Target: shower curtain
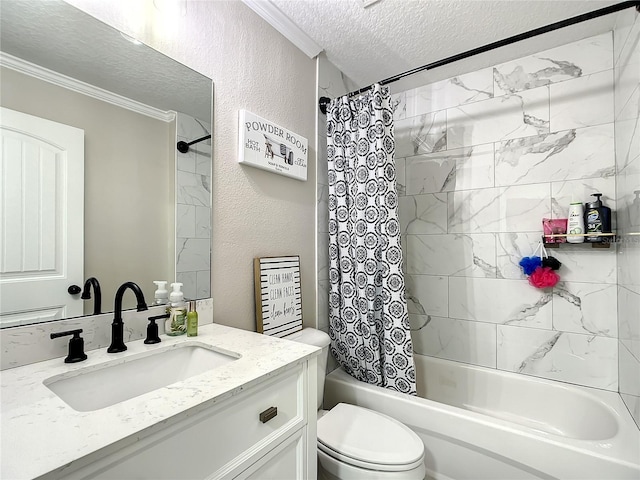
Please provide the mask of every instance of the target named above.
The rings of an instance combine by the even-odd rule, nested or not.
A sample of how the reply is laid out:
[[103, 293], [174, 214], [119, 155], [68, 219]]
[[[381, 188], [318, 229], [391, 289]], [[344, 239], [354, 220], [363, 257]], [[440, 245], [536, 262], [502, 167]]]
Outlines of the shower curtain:
[[327, 140], [329, 191], [329, 272], [330, 279], [329, 312], [331, 352], [346, 371], [359, 380], [409, 394], [416, 394], [415, 374], [402, 266], [402, 256], [397, 208], [396, 177], [394, 154], [393, 116], [388, 88], [376, 84], [369, 92], [357, 98], [342, 97], [332, 100], [327, 109]]

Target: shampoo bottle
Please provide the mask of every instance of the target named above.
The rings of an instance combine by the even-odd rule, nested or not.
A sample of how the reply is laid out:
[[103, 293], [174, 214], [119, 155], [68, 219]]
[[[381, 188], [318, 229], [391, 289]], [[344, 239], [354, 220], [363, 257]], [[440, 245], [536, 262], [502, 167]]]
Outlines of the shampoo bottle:
[[181, 290], [182, 283], [171, 283], [172, 291], [169, 296], [170, 305], [166, 308], [169, 315], [165, 325], [165, 333], [170, 336], [176, 336], [185, 334], [187, 326], [187, 309], [183, 293]]
[[567, 232], [567, 243], [584, 243], [584, 213], [583, 204], [580, 202], [572, 202], [570, 205]]
[[187, 337], [197, 336], [198, 332], [198, 314], [196, 310], [196, 301], [189, 301], [189, 310], [187, 314]]
[[154, 294], [154, 305], [164, 305], [169, 303], [168, 296], [168, 292], [166, 288], [167, 281], [153, 281], [157, 288]]
[[584, 215], [585, 221], [585, 233], [587, 234], [586, 241], [593, 243], [602, 243], [605, 237], [597, 234], [602, 233], [611, 233], [611, 208], [604, 206], [600, 198], [603, 195], [600, 193], [596, 193], [591, 195], [596, 197], [595, 201], [587, 203]]

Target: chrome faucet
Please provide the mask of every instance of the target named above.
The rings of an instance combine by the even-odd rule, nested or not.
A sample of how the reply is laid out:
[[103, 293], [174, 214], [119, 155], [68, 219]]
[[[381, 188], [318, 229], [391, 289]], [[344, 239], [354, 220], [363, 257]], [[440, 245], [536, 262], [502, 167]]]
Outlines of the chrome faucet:
[[141, 289], [135, 282], [125, 282], [118, 289], [115, 296], [114, 319], [112, 325], [112, 339], [110, 347], [106, 350], [110, 353], [115, 353], [127, 350], [123, 336], [124, 324], [122, 318], [122, 301], [124, 293], [127, 289], [131, 289], [136, 296], [137, 302], [137, 311], [143, 311], [148, 309]]
[[101, 290], [100, 285], [96, 277], [90, 277], [85, 282], [81, 297], [84, 300], [91, 299], [91, 287], [93, 287], [94, 297], [94, 308], [93, 315], [101, 314]]

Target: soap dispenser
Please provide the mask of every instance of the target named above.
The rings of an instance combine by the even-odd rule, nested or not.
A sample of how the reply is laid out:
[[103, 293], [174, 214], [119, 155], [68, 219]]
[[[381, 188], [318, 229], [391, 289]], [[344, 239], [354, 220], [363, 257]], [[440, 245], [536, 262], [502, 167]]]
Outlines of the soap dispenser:
[[185, 334], [187, 326], [187, 308], [181, 288], [183, 284], [175, 282], [171, 284], [172, 291], [169, 295], [169, 305], [167, 308], [167, 312], [169, 315], [165, 325], [165, 333], [170, 336], [176, 336]]
[[164, 305], [169, 303], [168, 296], [168, 292], [166, 289], [166, 284], [169, 282], [163, 281], [153, 281], [157, 288], [154, 294], [154, 305]]
[[605, 237], [597, 234], [602, 233], [611, 233], [611, 208], [604, 206], [600, 198], [603, 194], [599, 193], [595, 193], [591, 195], [597, 198], [596, 200], [588, 203], [587, 202], [584, 215], [585, 233], [587, 234], [586, 239], [587, 242], [595, 243], [599, 243], [603, 242]]

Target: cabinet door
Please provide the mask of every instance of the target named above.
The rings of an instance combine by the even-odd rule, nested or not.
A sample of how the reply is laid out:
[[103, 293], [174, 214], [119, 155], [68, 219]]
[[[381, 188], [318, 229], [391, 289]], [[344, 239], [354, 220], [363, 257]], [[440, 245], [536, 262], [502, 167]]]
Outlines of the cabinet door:
[[304, 428], [291, 436], [250, 467], [235, 478], [241, 480], [309, 480], [304, 478], [305, 464], [305, 445]]

